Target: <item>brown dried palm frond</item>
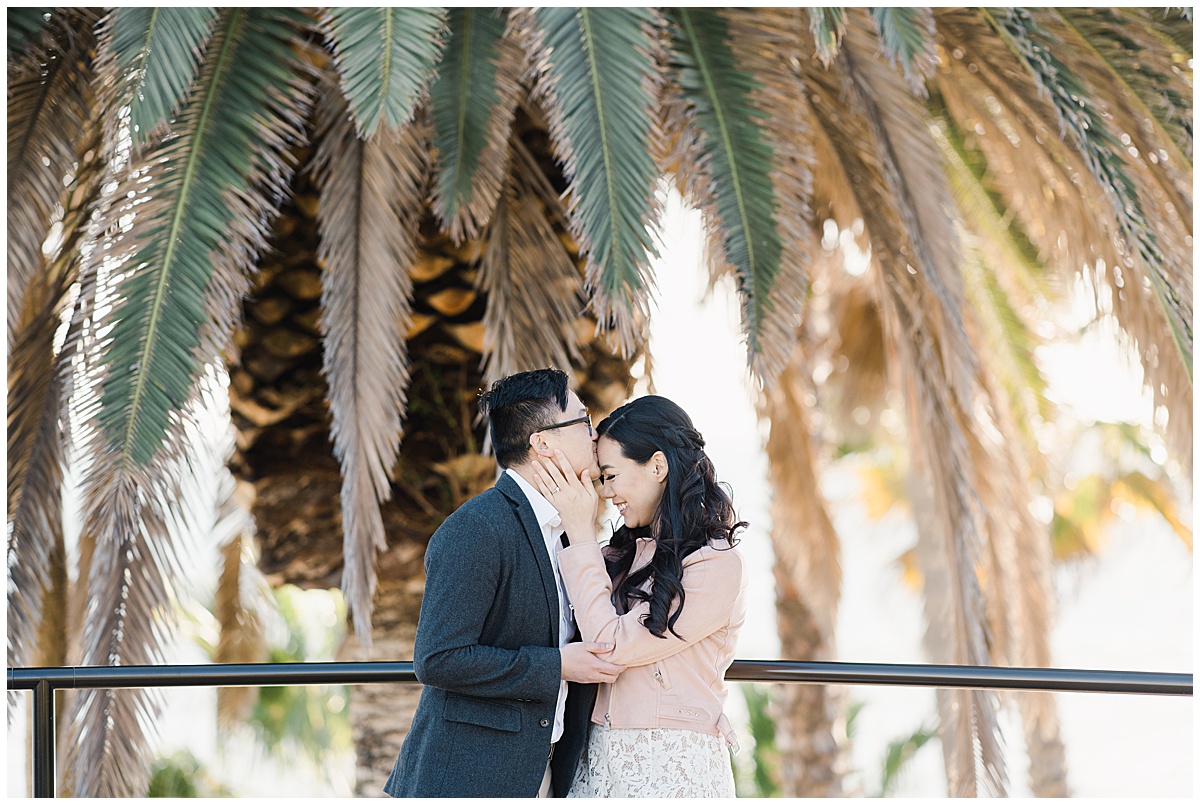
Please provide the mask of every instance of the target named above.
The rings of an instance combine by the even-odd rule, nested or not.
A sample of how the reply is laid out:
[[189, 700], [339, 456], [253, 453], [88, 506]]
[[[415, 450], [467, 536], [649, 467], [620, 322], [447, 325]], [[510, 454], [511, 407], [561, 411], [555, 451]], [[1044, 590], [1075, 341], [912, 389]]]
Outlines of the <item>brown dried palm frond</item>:
[[[164, 506], [180, 493], [177, 485], [139, 469], [124, 470], [111, 460], [97, 459], [108, 465], [92, 472], [95, 482], [85, 501], [84, 531], [97, 536], [86, 586], [88, 605], [81, 660], [84, 665], [151, 665], [166, 662], [162, 648], [169, 639], [172, 593], [180, 573]], [[64, 719], [70, 730], [64, 767], [64, 786], [76, 796], [122, 796], [145, 790], [149, 770], [144, 760], [150, 738], [144, 731], [153, 727], [162, 702], [158, 689], [92, 690], [77, 696]]]
[[[855, 187], [874, 258], [874, 273], [893, 383], [901, 389], [907, 413], [910, 453], [914, 469], [912, 497], [919, 530], [918, 552], [925, 577], [926, 645], [932, 660], [965, 664], [989, 663], [987, 625], [983, 594], [977, 572], [985, 548], [965, 431], [974, 375], [973, 353], [959, 314], [963, 310], [952, 217], [935, 199], [948, 197], [937, 148], [919, 115], [909, 106], [915, 102], [900, 76], [875, 60], [869, 24], [856, 9], [850, 12], [836, 74], [811, 68], [804, 73], [817, 123], [831, 133], [830, 143]], [[938, 695], [947, 772], [951, 794], [1002, 793], [1007, 785], [994, 696], [986, 692], [958, 691]], [[931, 242], [932, 234], [949, 230], [950, 241]]]
[[940, 357], [951, 388], [964, 408], [969, 408], [970, 390], [974, 373], [974, 356], [959, 315], [964, 308], [955, 214], [940, 152], [928, 129], [925, 108], [894, 69], [874, 56], [879, 45], [865, 10], [853, 10], [847, 13], [847, 28], [838, 67], [848, 79], [869, 123], [885, 179], [906, 231], [913, 253], [904, 255], [908, 272], [919, 274], [929, 294], [929, 311], [939, 331]]
[[54, 11], [37, 43], [8, 67], [7, 199], [8, 321], [8, 343], [11, 348], [21, 323], [26, 290], [42, 263], [42, 247], [67, 201], [64, 179], [74, 174], [86, 152], [80, 150], [96, 116], [91, 55], [95, 45], [94, 29], [101, 10], [83, 8]]
[[[1190, 126], [1184, 124], [1185, 115], [1190, 114], [1192, 86], [1174, 62], [1179, 48], [1167, 45], [1140, 14], [1131, 9], [1107, 8], [1048, 9], [1037, 16], [1065, 45], [1062, 57], [1069, 60], [1069, 66], [1084, 80], [1096, 101], [1103, 104], [1110, 120], [1122, 137], [1122, 142], [1131, 147], [1126, 163], [1153, 183], [1159, 184], [1176, 209], [1174, 218], [1183, 220], [1189, 228], [1192, 208], [1192, 164], [1185, 151], [1191, 149]], [[1120, 91], [1112, 92], [1114, 84]]]
[[485, 316], [484, 380], [487, 384], [514, 372], [550, 366], [566, 370], [581, 360], [577, 322], [581, 321], [583, 284], [579, 271], [548, 219], [564, 214], [556, 193], [534, 158], [514, 135], [505, 192], [500, 195], [490, 221], [477, 286], [488, 295]]
[[[977, 377], [988, 404], [981, 415], [988, 420], [969, 434], [978, 487], [982, 501], [992, 563], [987, 592], [991, 624], [1004, 638], [993, 642], [992, 653], [997, 664], [1044, 668], [1053, 666], [1049, 640], [1053, 627], [1055, 594], [1050, 572], [1052, 566], [1050, 528], [1034, 516], [1030, 445], [1017, 433], [1018, 421], [1015, 411], [1007, 405], [1008, 395], [996, 387], [985, 369]], [[1055, 698], [1049, 693], [1020, 692], [1014, 694], [1023, 720], [1030, 765], [1031, 786], [1035, 796], [1067, 797], [1065, 758]]]
[[[69, 184], [58, 247], [40, 256], [39, 270], [26, 292], [17, 339], [9, 356], [8, 395], [8, 552], [16, 560], [10, 569], [13, 578], [8, 593], [9, 643], [9, 666], [36, 664], [65, 665], [66, 623], [66, 574], [62, 527], [62, 486], [68, 412], [66, 404], [88, 295], [82, 287], [73, 287], [79, 274], [81, 241], [92, 231], [86, 221], [98, 203], [103, 171], [95, 136], [86, 150], [93, 158], [77, 167], [74, 180]], [[64, 323], [74, 289], [76, 314]], [[41, 645], [40, 660], [33, 657], [34, 645]]]
[[[1037, 89], [977, 15], [960, 11], [938, 11], [938, 24], [947, 53], [938, 86], [952, 117], [987, 159], [989, 182], [1040, 253], [1041, 259], [1062, 277], [1088, 276], [1097, 294], [1097, 310], [1111, 310], [1123, 330], [1134, 342], [1143, 368], [1145, 385], [1153, 390], [1155, 407], [1165, 406], [1170, 413], [1165, 432], [1173, 453], [1190, 472], [1192, 414], [1190, 373], [1177, 348], [1172, 350], [1169, 327], [1138, 262], [1129, 265], [1117, 243], [1117, 225], [1078, 154], [1064, 144], [1052, 112], [1038, 96]], [[1191, 289], [1191, 258], [1179, 256], [1167, 266], [1181, 288]]]
[[360, 641], [370, 646], [370, 621], [376, 584], [375, 556], [387, 546], [380, 505], [391, 496], [390, 474], [399, 450], [409, 377], [405, 335], [411, 322], [413, 284], [408, 270], [415, 258], [415, 245], [428, 173], [428, 128], [420, 114], [399, 133], [383, 127], [368, 140], [359, 139], [341, 93], [326, 91], [320, 111], [320, 144], [312, 166], [320, 192], [318, 258], [324, 266], [321, 325], [325, 340], [323, 369], [328, 380], [332, 438], [343, 476], [341, 499], [344, 541], [342, 589]]
[[777, 221], [782, 242], [780, 266], [769, 293], [770, 304], [759, 331], [759, 350], [751, 355], [753, 373], [769, 386], [789, 362], [809, 285], [809, 269], [814, 258], [812, 197], [815, 154], [809, 121], [811, 116], [799, 77], [800, 52], [798, 34], [806, 23], [798, 9], [770, 8], [748, 9], [727, 9], [731, 44], [738, 62], [755, 77], [761, 86], [754, 94], [755, 103], [767, 113], [761, 128], [774, 154], [774, 179]]

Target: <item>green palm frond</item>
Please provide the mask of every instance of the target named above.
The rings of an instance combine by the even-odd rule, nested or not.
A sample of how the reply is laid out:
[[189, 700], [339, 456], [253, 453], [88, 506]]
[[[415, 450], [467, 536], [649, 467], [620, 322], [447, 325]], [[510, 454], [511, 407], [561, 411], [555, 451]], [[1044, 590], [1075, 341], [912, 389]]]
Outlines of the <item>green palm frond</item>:
[[[1157, 10], [1148, 8], [1141, 11], [1142, 15], [1153, 23], [1156, 29], [1171, 40], [1185, 56], [1188, 61], [1193, 56], [1194, 41], [1193, 22], [1190, 8], [1184, 8], [1178, 13], [1164, 13]], [[1189, 67], [1189, 76], [1191, 71]]]
[[753, 104], [750, 96], [759, 87], [754, 77], [735, 64], [724, 17], [710, 10], [672, 9], [672, 64], [683, 99], [690, 106], [693, 124], [701, 134], [698, 140], [699, 157], [693, 161], [704, 170], [709, 183], [705, 197], [695, 200], [706, 213], [708, 227], [719, 234], [724, 254], [709, 256], [734, 267], [737, 287], [742, 301], [742, 323], [751, 357], [760, 350], [760, 329], [771, 304], [770, 296], [780, 265], [782, 246], [776, 222], [776, 203], [772, 175], [774, 155], [761, 129], [764, 113]]
[[1142, 263], [1191, 379], [1192, 355], [1191, 301], [1171, 282], [1155, 232], [1148, 223], [1134, 182], [1124, 164], [1124, 147], [1111, 132], [1101, 111], [1085, 90], [1079, 78], [1054, 54], [1060, 47], [1026, 9], [1010, 9], [999, 18], [989, 17], [993, 29], [1002, 37], [1048, 97], [1059, 116], [1060, 124], [1082, 155], [1091, 175], [1103, 190], [1116, 219], [1120, 233], [1128, 248]]
[[946, 109], [940, 96], [936, 93], [929, 102], [938, 121], [931, 129], [942, 150], [955, 199], [970, 229], [987, 240], [992, 253], [1007, 266], [1003, 276], [1008, 282], [1007, 292], [1011, 294], [1019, 289], [1022, 304], [1051, 295], [1050, 284], [1047, 280], [1047, 268], [1019, 218], [1005, 214], [1005, 200], [988, 182], [992, 173], [985, 154], [979, 149], [968, 144], [966, 135], [959, 123]]
[[84, 153], [80, 151], [97, 116], [91, 53], [95, 46], [96, 9], [74, 9], [52, 15], [40, 44], [17, 60], [10, 60], [8, 72], [7, 193], [7, 323], [8, 341], [10, 348], [23, 319], [25, 291], [43, 264], [42, 246], [66, 202], [66, 187]]
[[751, 371], [768, 387], [789, 362], [809, 293], [809, 276], [816, 249], [812, 209], [815, 155], [813, 118], [797, 71], [801, 60], [800, 35], [803, 19], [799, 10], [783, 8], [726, 9], [725, 14], [736, 64], [756, 76], [759, 85], [752, 95], [752, 103], [765, 114], [760, 130], [773, 154], [772, 176], [781, 244], [780, 266], [771, 288], [768, 308], [759, 331], [759, 351], [750, 355]]
[[1125, 100], [1133, 106], [1140, 119], [1154, 127], [1156, 146], [1169, 150], [1168, 164], [1174, 163], [1175, 170], [1190, 172], [1193, 143], [1192, 122], [1192, 86], [1176, 62], [1180, 50], [1176, 47], [1168, 48], [1149, 22], [1136, 12], [1112, 8], [1061, 8], [1056, 14], [1076, 36], [1075, 42], [1080, 52], [1089, 53], [1106, 69], [1108, 79], [1124, 91], [1110, 94], [1114, 101]]
[[437, 73], [429, 91], [433, 149], [437, 156], [437, 173], [431, 198], [434, 212], [455, 242], [478, 236], [501, 191], [507, 167], [508, 140], [520, 91], [524, 57], [519, 47], [505, 35], [506, 21], [497, 9], [454, 8], [449, 10], [448, 25], [450, 33]]
[[318, 260], [324, 265], [321, 326], [324, 337], [324, 372], [327, 377], [332, 439], [343, 477], [341, 493], [344, 567], [341, 586], [360, 641], [369, 647], [371, 615], [376, 584], [375, 556], [388, 547], [380, 505], [391, 496], [390, 476], [398, 455], [409, 380], [409, 358], [405, 336], [411, 322], [413, 285], [409, 270], [414, 261], [428, 168], [428, 134], [421, 115], [398, 133], [385, 128], [365, 142], [357, 137], [344, 99], [329, 79], [319, 111], [320, 145], [312, 167], [320, 191]]
[[[277, 156], [286, 144], [300, 139], [298, 115], [280, 99], [294, 97], [287, 84], [294, 79], [292, 33], [304, 20], [295, 12], [270, 13], [236, 10], [222, 14], [203, 69], [173, 137], [147, 152], [144, 162], [154, 179], [148, 199], [142, 182], [136, 177], [127, 182], [138, 195], [113, 213], [113, 218], [133, 212], [132, 239], [138, 246], [127, 275], [118, 286], [122, 299], [112, 316], [113, 325], [104, 358], [108, 370], [101, 397], [100, 426], [109, 445], [127, 465], [145, 465], [160, 447], [174, 412], [183, 408], [203, 358], [197, 354], [206, 325], [212, 317], [206, 296], [215, 290], [216, 262], [239, 267], [255, 253], [255, 224], [278, 198], [275, 188], [255, 188], [254, 177], [265, 168], [279, 173], [286, 163]], [[232, 322], [219, 321], [216, 328], [232, 331]], [[277, 176], [266, 184], [280, 184]]]
[[47, 18], [54, 9], [48, 7], [7, 7], [7, 52], [9, 62], [20, 56], [37, 41], [46, 27]]
[[927, 8], [872, 7], [869, 12], [877, 32], [883, 55], [902, 68], [906, 79], [916, 92], [926, 95], [925, 81], [933, 75], [937, 61], [934, 40], [936, 30], [931, 10]]
[[816, 54], [824, 66], [828, 67], [836, 57], [844, 34], [844, 9], [837, 7], [832, 8], [810, 8], [808, 11], [811, 31], [815, 46]]
[[441, 53], [446, 10], [438, 8], [368, 7], [342, 7], [329, 10], [327, 18], [329, 35], [342, 80], [342, 87], [361, 136], [372, 137], [382, 121], [395, 132], [409, 121]]
[[131, 134], [135, 149], [143, 146], [158, 128], [167, 122], [186, 98], [187, 91], [195, 75], [216, 11], [212, 8], [178, 7], [124, 7], [115, 10], [107, 22], [108, 38], [102, 46], [114, 61], [124, 83], [128, 84]]
[[630, 354], [641, 338], [642, 322], [648, 314], [648, 293], [653, 283], [647, 256], [658, 257], [648, 232], [659, 217], [654, 194], [656, 171], [650, 148], [656, 139], [653, 118], [655, 59], [655, 16], [646, 8], [545, 8], [533, 12], [546, 71], [544, 88], [551, 135], [557, 154], [563, 159], [571, 193], [570, 223], [588, 260], [586, 282], [600, 327], [615, 329], [624, 354]]

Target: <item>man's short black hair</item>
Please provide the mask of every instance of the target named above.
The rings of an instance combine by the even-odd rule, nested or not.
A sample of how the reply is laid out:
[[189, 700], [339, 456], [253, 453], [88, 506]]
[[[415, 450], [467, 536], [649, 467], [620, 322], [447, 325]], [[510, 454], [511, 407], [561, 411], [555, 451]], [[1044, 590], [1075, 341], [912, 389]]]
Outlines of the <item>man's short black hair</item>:
[[491, 439], [498, 464], [504, 468], [524, 463], [529, 447], [529, 439], [533, 432], [554, 423], [558, 414], [567, 410], [568, 375], [560, 370], [548, 368], [517, 373], [497, 380], [488, 391], [480, 394], [479, 411], [490, 419]]

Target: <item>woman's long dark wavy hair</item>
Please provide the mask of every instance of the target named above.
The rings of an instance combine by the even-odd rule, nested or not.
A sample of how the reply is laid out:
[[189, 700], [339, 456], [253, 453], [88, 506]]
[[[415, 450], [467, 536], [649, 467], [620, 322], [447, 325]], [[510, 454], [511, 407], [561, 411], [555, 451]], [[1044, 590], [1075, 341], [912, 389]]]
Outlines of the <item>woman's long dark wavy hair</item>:
[[[673, 627], [684, 607], [683, 559], [713, 541], [736, 545], [735, 532], [749, 524], [737, 520], [730, 495], [717, 483], [713, 464], [703, 450], [705, 442], [684, 410], [663, 396], [647, 395], [621, 406], [597, 426], [598, 436], [610, 438], [619, 445], [624, 456], [643, 466], [659, 450], [665, 456], [668, 468], [666, 488], [649, 527], [632, 529], [622, 525], [614, 534], [605, 553], [608, 574], [614, 579], [613, 603], [627, 612], [638, 601], [649, 601], [650, 610], [643, 623], [653, 635], [665, 639], [667, 630], [680, 637]], [[631, 574], [637, 538], [649, 536], [657, 542], [651, 562]], [[649, 579], [650, 593], [638, 588]]]

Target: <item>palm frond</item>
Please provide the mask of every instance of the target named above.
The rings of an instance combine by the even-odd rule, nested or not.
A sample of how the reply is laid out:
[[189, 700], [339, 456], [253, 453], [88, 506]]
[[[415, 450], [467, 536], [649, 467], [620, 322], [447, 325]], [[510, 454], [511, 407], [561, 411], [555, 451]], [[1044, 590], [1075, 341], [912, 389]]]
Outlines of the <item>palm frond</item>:
[[478, 237], [498, 199], [507, 173], [508, 140], [522, 87], [525, 55], [506, 31], [506, 22], [497, 9], [451, 8], [448, 19], [449, 35], [436, 77], [429, 88], [433, 151], [436, 155], [437, 172], [432, 195], [433, 211], [454, 242]]
[[1102, 189], [1115, 217], [1120, 234], [1130, 254], [1141, 262], [1188, 372], [1190, 383], [1192, 367], [1191, 296], [1187, 289], [1171, 282], [1179, 278], [1164, 258], [1155, 232], [1148, 223], [1136, 186], [1126, 169], [1123, 146], [1112, 133], [1100, 110], [1084, 89], [1079, 79], [1055, 54], [1061, 45], [1025, 9], [1009, 9], [1001, 19], [990, 18], [993, 29], [1003, 38], [1046, 95], [1059, 116], [1060, 127], [1068, 134], [1083, 157], [1090, 174]]
[[990, 166], [981, 150], [968, 144], [968, 135], [946, 108], [940, 94], [935, 92], [929, 101], [936, 119], [930, 130], [942, 150], [953, 195], [967, 228], [988, 244], [987, 248], [994, 261], [1003, 264], [1007, 270], [998, 275], [1005, 292], [1023, 305], [1034, 304], [1037, 299], [1054, 295], [1055, 287], [1041, 254], [1016, 215], [1006, 215], [1005, 200], [992, 187]]
[[648, 232], [657, 222], [659, 211], [654, 192], [656, 173], [652, 152], [657, 133], [652, 109], [656, 94], [656, 15], [649, 8], [543, 8], [532, 13], [535, 33], [534, 60], [546, 65], [537, 90], [545, 105], [554, 149], [564, 165], [570, 196], [568, 212], [571, 229], [587, 259], [586, 285], [601, 331], [614, 330], [623, 356], [631, 355], [643, 339], [641, 323], [648, 315], [648, 297], [654, 281], [647, 261], [658, 254]]
[[165, 124], [180, 107], [195, 76], [216, 12], [213, 8], [183, 7], [125, 7], [115, 9], [107, 20], [101, 38], [101, 59], [112, 59], [126, 87], [125, 96], [130, 107], [129, 122], [134, 149], [140, 149]]
[[914, 91], [923, 96], [927, 94], [925, 83], [933, 74], [936, 68], [937, 58], [934, 42], [935, 28], [932, 10], [925, 8], [871, 7], [870, 15], [879, 39], [879, 43], [884, 56], [903, 69], [905, 78]]
[[57, 220], [63, 234], [38, 253], [38, 269], [27, 288], [20, 317], [9, 325], [16, 328], [16, 338], [8, 357], [8, 481], [7, 516], [11, 582], [7, 593], [9, 633], [8, 656], [10, 665], [66, 665], [66, 572], [63, 533], [62, 487], [67, 425], [66, 407], [82, 323], [81, 311], [88, 305], [88, 286], [75, 289], [75, 311], [63, 336], [63, 315], [70, 311], [72, 289], [79, 274], [82, 241], [95, 234], [89, 222], [99, 198], [105, 167], [98, 144], [102, 126], [90, 125], [76, 148], [87, 156], [76, 165], [63, 190], [61, 219]]
[[[1049, 638], [1053, 628], [1055, 597], [1053, 585], [1050, 528], [1033, 517], [1033, 491], [1027, 469], [1039, 448], [1018, 436], [1022, 412], [1006, 404], [1007, 394], [997, 386], [986, 368], [977, 378], [988, 404], [981, 409], [987, 421], [970, 435], [977, 487], [981, 496], [992, 564], [985, 572], [987, 598], [994, 635], [1003, 632], [1003, 642], [994, 638], [991, 653], [998, 664], [1031, 667], [1049, 667], [1053, 665]], [[1055, 698], [1048, 693], [1016, 693], [1026, 737], [1030, 764], [1031, 787], [1037, 796], [1067, 796], [1065, 756]]]
[[864, 11], [852, 10], [848, 16], [846, 35], [839, 64], [869, 124], [887, 186], [904, 229], [903, 237], [911, 243], [911, 251], [894, 264], [888, 262], [887, 271], [901, 271], [918, 276], [928, 307], [922, 315], [935, 321], [940, 356], [951, 388], [966, 411], [970, 409], [969, 398], [974, 369], [974, 353], [967, 338], [961, 316], [963, 301], [956, 219], [941, 154], [927, 127], [924, 107], [908, 92], [896, 72], [874, 56], [878, 43]]
[[533, 157], [514, 136], [506, 186], [491, 217], [486, 236], [487, 247], [482, 258], [478, 286], [486, 295], [484, 355], [484, 383], [489, 385], [509, 373], [549, 366], [565, 370], [582, 361], [578, 345], [577, 324], [582, 320], [580, 302], [583, 288], [580, 273], [547, 218], [563, 212], [557, 195]]
[[[86, 585], [89, 604], [80, 662], [85, 665], [152, 665], [166, 662], [162, 649], [169, 637], [171, 591], [180, 572], [172, 546], [168, 523], [157, 501], [167, 501], [179, 490], [139, 468], [124, 471], [108, 461], [87, 494], [84, 530], [97, 536]], [[64, 720], [69, 730], [64, 768], [64, 785], [74, 796], [127, 796], [143, 794], [148, 777], [146, 758], [150, 737], [145, 730], [152, 729], [163, 699], [157, 689], [91, 690], [76, 697]]]
[[[177, 136], [152, 148], [119, 190], [138, 189], [138, 176], [154, 175], [154, 191], [108, 212], [115, 219], [134, 213], [125, 238], [136, 243], [131, 260], [100, 290], [121, 299], [110, 313], [115, 323], [88, 348], [90, 382], [100, 388], [82, 447], [91, 460], [84, 478], [85, 524], [81, 542], [81, 586], [90, 604], [83, 618], [82, 664], [159, 664], [169, 629], [171, 598], [180, 579], [179, 530], [188, 521], [189, 455], [197, 450], [196, 406], [202, 404], [199, 369], [226, 347], [248, 286], [247, 269], [264, 246], [268, 219], [283, 196], [290, 171], [284, 148], [302, 140], [301, 123], [309, 95], [297, 78], [295, 34], [305, 18], [290, 10], [236, 10], [222, 12], [201, 77], [181, 116]], [[159, 699], [152, 691], [101, 691], [80, 696], [72, 707], [67, 787], [78, 796], [129, 795], [144, 791], [146, 745]]]
[[52, 14], [42, 39], [16, 62], [9, 62], [8, 83], [7, 196], [11, 201], [7, 212], [8, 342], [10, 349], [20, 325], [26, 289], [42, 263], [42, 246], [65, 202], [64, 180], [72, 176], [84, 153], [79, 150], [96, 115], [91, 52], [95, 45], [96, 9], [74, 9]]
[[[989, 663], [985, 601], [977, 573], [984, 549], [979, 498], [972, 476], [967, 434], [975, 361], [959, 312], [963, 311], [952, 220], [933, 198], [948, 196], [936, 148], [920, 117], [906, 106], [916, 102], [896, 71], [874, 58], [873, 34], [864, 12], [852, 11], [835, 75], [821, 70], [805, 70], [816, 124], [830, 134], [827, 141], [855, 188], [874, 260], [872, 270], [888, 348], [888, 365], [905, 401], [913, 474], [912, 507], [918, 521], [918, 552], [925, 577], [926, 643], [931, 660], [968, 664]], [[942, 737], [951, 794], [1003, 793], [1007, 785], [994, 695], [981, 692], [939, 692]], [[932, 232], [945, 232], [950, 242], [928, 243]]]
[[1154, 28], [1153, 23], [1137, 10], [1110, 8], [1063, 8], [1056, 11], [1058, 18], [1075, 34], [1072, 52], [1093, 55], [1107, 80], [1124, 91], [1104, 93], [1111, 104], [1130, 104], [1140, 124], [1152, 128], [1156, 146], [1167, 151], [1166, 167], [1190, 176], [1193, 144], [1192, 119], [1193, 115], [1191, 82], [1176, 63], [1180, 48], [1168, 45]]
[[1046, 396], [1047, 384], [1035, 360], [1034, 350], [1041, 340], [1017, 312], [997, 279], [997, 270], [988, 263], [987, 250], [968, 236], [964, 245], [963, 273], [967, 299], [980, 325], [980, 337], [985, 346], [981, 360], [986, 365], [988, 375], [996, 380], [1004, 394], [1027, 454], [1040, 462], [1036, 431], [1039, 423], [1051, 420], [1053, 405]]
[[[266, 221], [279, 202], [290, 167], [284, 157], [286, 145], [301, 140], [301, 115], [306, 98], [288, 83], [295, 81], [292, 33], [304, 20], [294, 12], [265, 13], [237, 10], [222, 14], [206, 63], [173, 137], [148, 151], [142, 163], [123, 184], [134, 196], [111, 212], [113, 219], [133, 213], [130, 238], [138, 246], [116, 288], [122, 298], [112, 315], [113, 326], [105, 348], [106, 373], [101, 399], [100, 425], [109, 444], [128, 464], [145, 465], [159, 448], [173, 413], [184, 405], [204, 355], [214, 355], [216, 347], [202, 343], [210, 331], [218, 338], [229, 337], [246, 281], [245, 272], [264, 245]], [[144, 173], [154, 177], [147, 192]], [[207, 297], [221, 297], [215, 306]]]
[[760, 330], [760, 351], [751, 355], [751, 369], [768, 387], [788, 362], [795, 343], [802, 310], [808, 295], [809, 273], [815, 246], [812, 208], [814, 150], [810, 111], [797, 70], [800, 63], [799, 36], [803, 23], [798, 9], [730, 9], [726, 10], [731, 45], [738, 64], [756, 76], [760, 85], [753, 95], [754, 104], [766, 114], [761, 130], [774, 155], [773, 178], [782, 248], [778, 273], [771, 287], [768, 306]]
[[371, 137], [381, 122], [396, 132], [410, 120], [441, 53], [445, 28], [446, 9], [437, 8], [370, 7], [338, 7], [327, 12], [326, 22], [335, 60], [341, 76], [341, 85], [360, 135]]
[[24, 55], [25, 51], [36, 44], [46, 27], [48, 19], [54, 9], [50, 7], [11, 7], [7, 7], [7, 52], [9, 62]]
[[[1016, 221], [1037, 249], [1040, 260], [1065, 279], [1086, 274], [1097, 291], [1097, 309], [1110, 309], [1125, 333], [1136, 343], [1146, 387], [1152, 390], [1155, 407], [1164, 406], [1170, 411], [1165, 431], [1172, 452], [1189, 468], [1191, 464], [1191, 381], [1180, 351], [1161, 347], [1170, 337], [1162, 310], [1141, 275], [1140, 263], [1125, 265], [1118, 244], [1119, 228], [1095, 183], [1078, 181], [1090, 174], [1080, 155], [1060, 139], [1055, 111], [1041, 100], [1034, 80], [976, 11], [938, 10], [938, 29], [950, 56], [938, 74], [938, 90], [954, 122], [985, 159], [989, 188], [997, 194], [1008, 217]], [[1189, 257], [1176, 267], [1183, 273], [1192, 262]], [[1190, 278], [1183, 276], [1180, 287], [1190, 287]]]
[[390, 475], [398, 454], [409, 379], [406, 334], [411, 323], [412, 287], [409, 268], [413, 262], [428, 168], [427, 126], [419, 118], [397, 133], [385, 128], [365, 142], [357, 137], [344, 100], [337, 91], [328, 91], [322, 104], [320, 146], [312, 165], [321, 196], [317, 219], [320, 235], [318, 258], [324, 265], [321, 326], [324, 337], [324, 371], [328, 380], [332, 438], [343, 476], [341, 496], [344, 543], [343, 592], [361, 642], [370, 646], [370, 622], [376, 583], [375, 556], [387, 546], [380, 506], [391, 494]]
[[11, 668], [34, 664], [38, 630], [54, 544], [61, 538], [63, 454], [59, 417], [62, 407], [62, 382], [53, 349], [53, 339], [58, 323], [57, 300], [53, 300], [36, 322], [22, 331], [9, 357], [8, 392], [8, 472], [7, 495], [8, 548], [10, 580], [7, 593], [8, 661]]
[[1155, 9], [1145, 9], [1142, 14], [1154, 23], [1156, 30], [1172, 41], [1189, 60], [1193, 57], [1194, 33], [1191, 9], [1185, 7], [1177, 14], [1169, 12], [1165, 13]]
[[759, 86], [753, 75], [737, 65], [728, 42], [728, 26], [722, 14], [707, 10], [673, 9], [670, 58], [681, 97], [688, 110], [689, 125], [697, 132], [687, 137], [697, 151], [689, 160], [705, 177], [697, 184], [698, 196], [689, 200], [705, 213], [706, 226], [721, 242], [721, 248], [708, 256], [710, 261], [732, 266], [742, 304], [742, 322], [752, 363], [761, 349], [763, 319], [772, 308], [771, 291], [779, 272], [783, 245], [777, 225], [777, 204], [772, 173], [775, 155], [761, 128], [765, 115], [752, 101]]
[[810, 26], [815, 53], [825, 67], [829, 66], [836, 57], [844, 34], [844, 9], [839, 7], [813, 8], [808, 9]]

